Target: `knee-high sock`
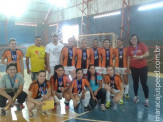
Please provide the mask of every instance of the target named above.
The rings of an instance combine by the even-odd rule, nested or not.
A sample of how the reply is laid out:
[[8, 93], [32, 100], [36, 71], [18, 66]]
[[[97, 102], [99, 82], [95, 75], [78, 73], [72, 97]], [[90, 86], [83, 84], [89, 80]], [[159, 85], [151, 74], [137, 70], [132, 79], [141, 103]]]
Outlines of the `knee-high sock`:
[[90, 99], [91, 95], [90, 97], [90, 92], [88, 90], [85, 94], [85, 96], [83, 100], [82, 100], [84, 108], [85, 107], [87, 107], [89, 103]]
[[110, 91], [107, 91], [106, 94], [106, 102], [108, 102], [109, 101], [110, 103]]
[[124, 85], [125, 90], [125, 94], [128, 94], [129, 89], [129, 85]]

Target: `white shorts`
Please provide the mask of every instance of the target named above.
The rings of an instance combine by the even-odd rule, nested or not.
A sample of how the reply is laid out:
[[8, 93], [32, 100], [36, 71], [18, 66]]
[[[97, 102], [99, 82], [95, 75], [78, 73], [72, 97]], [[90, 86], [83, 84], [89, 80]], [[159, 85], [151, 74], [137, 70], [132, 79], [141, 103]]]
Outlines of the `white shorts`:
[[48, 73], [47, 80], [50, 80], [51, 76], [54, 75], [54, 70], [55, 66], [50, 66], [51, 71], [52, 72]]
[[41, 101], [42, 101], [42, 98], [39, 98], [37, 99], [34, 100]]
[[102, 68], [100, 67], [95, 67], [96, 72], [100, 74], [102, 74]]
[[89, 69], [81, 69], [83, 70], [83, 74], [87, 74], [87, 70]]
[[115, 73], [122, 74], [127, 74], [126, 69], [127, 71], [127, 68], [123, 68], [115, 67]]
[[110, 95], [112, 96], [116, 96], [114, 95], [116, 94], [119, 93], [121, 91], [119, 90], [114, 89], [114, 91], [115, 94], [112, 94]]
[[56, 92], [56, 93], [59, 97], [59, 99], [63, 99], [62, 98], [63, 93], [60, 93]]
[[102, 67], [102, 74], [107, 74], [107, 72], [106, 68]]
[[67, 75], [71, 73], [75, 68], [75, 66], [67, 66], [69, 67], [65, 66], [64, 65], [65, 74]]
[[[80, 94], [76, 94], [78, 95], [79, 95], [80, 99], [82, 95], [83, 90]], [[73, 94], [75, 95], [76, 93]]]

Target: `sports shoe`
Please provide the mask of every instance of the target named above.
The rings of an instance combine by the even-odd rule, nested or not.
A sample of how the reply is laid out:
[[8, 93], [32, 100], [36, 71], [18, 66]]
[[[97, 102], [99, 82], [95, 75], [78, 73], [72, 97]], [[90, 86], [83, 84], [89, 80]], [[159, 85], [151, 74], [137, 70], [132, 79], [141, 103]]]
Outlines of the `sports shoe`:
[[123, 102], [123, 100], [122, 98], [119, 102], [119, 104], [121, 104], [122, 106]]
[[138, 96], [135, 96], [133, 100], [133, 103], [137, 103], [139, 100]]
[[21, 110], [25, 108], [26, 107], [22, 104], [18, 104], [16, 105], [17, 109], [17, 110], [21, 111]]
[[129, 95], [127, 94], [125, 94], [125, 98], [128, 99], [129, 99]]
[[144, 106], [149, 107], [149, 103], [147, 98], [144, 102]]
[[85, 111], [90, 111], [90, 109], [89, 105], [86, 107], [84, 107], [84, 111], [87, 112]]
[[111, 104], [109, 100], [105, 105], [106, 108], [109, 108]]
[[42, 114], [43, 116], [47, 116], [47, 114], [46, 110], [41, 112], [43, 113]]
[[68, 109], [69, 109], [69, 102], [64, 102], [65, 104], [65, 108]]
[[101, 107], [101, 111], [105, 111], [106, 109], [104, 105], [105, 104], [101, 104], [100, 109]]
[[2, 116], [6, 115], [6, 111], [5, 110], [0, 108], [0, 116]]
[[33, 112], [29, 112], [29, 118], [32, 119], [33, 117]]

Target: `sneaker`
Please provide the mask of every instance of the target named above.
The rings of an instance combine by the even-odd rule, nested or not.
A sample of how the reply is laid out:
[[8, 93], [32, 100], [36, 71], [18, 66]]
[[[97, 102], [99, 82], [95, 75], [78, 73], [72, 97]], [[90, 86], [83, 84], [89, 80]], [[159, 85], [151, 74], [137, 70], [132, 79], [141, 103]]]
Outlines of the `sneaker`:
[[29, 112], [29, 118], [32, 119], [33, 117], [33, 112]]
[[18, 104], [16, 105], [17, 109], [17, 110], [21, 111], [21, 110], [25, 108], [26, 107], [22, 104]]
[[46, 111], [42, 111], [42, 115], [45, 116], [47, 116], [47, 112]]
[[149, 103], [148, 100], [145, 100], [144, 102], [144, 106], [149, 107]]
[[106, 109], [104, 105], [105, 104], [101, 104], [100, 109], [101, 107], [101, 111], [105, 111]]
[[108, 101], [105, 106], [107, 108], [109, 108], [111, 104], [110, 101]]
[[85, 111], [90, 111], [90, 107], [88, 106], [86, 107], [84, 107], [84, 111], [87, 112]]
[[137, 103], [139, 100], [139, 99], [136, 95], [133, 100], [133, 103]]
[[119, 102], [120, 106], [121, 105], [123, 104], [123, 100], [122, 98]]
[[65, 104], [65, 108], [68, 109], [69, 109], [69, 102], [64, 102]]
[[128, 99], [129, 99], [129, 95], [127, 94], [125, 94], [125, 98]]
[[0, 108], [0, 116], [2, 116], [6, 115], [6, 111], [5, 110]]

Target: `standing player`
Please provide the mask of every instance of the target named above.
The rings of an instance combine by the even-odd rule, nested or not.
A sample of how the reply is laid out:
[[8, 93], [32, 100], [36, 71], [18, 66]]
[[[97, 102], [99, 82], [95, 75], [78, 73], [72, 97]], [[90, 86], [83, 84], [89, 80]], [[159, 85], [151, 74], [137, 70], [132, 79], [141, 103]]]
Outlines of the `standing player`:
[[94, 65], [97, 73], [102, 74], [101, 65], [101, 55], [100, 48], [98, 48], [98, 41], [99, 40], [95, 39], [93, 41], [93, 46], [90, 50], [90, 64]]
[[51, 34], [52, 42], [47, 45], [46, 46], [45, 53], [46, 51], [46, 59], [48, 74], [48, 79], [47, 77], [48, 81], [50, 78], [54, 73], [54, 67], [59, 64], [60, 64], [60, 57], [61, 51], [64, 46], [64, 45], [58, 42], [58, 35], [55, 33], [53, 33]]
[[[24, 77], [24, 67], [23, 58], [23, 54], [21, 50], [16, 48], [16, 40], [12, 38], [11, 40], [10, 38], [9, 44], [9, 48], [11, 49], [6, 50], [3, 54], [3, 56], [1, 62], [3, 64], [7, 65], [11, 63], [14, 63], [15, 64], [17, 68], [17, 72], [22, 74]], [[7, 62], [5, 62], [5, 59], [7, 59]]]
[[102, 64], [102, 70], [103, 78], [106, 73], [107, 75], [106, 67], [109, 65], [113, 65], [113, 48], [111, 46], [110, 40], [109, 39], [105, 39], [103, 42], [103, 46], [104, 46], [101, 50]]
[[129, 97], [128, 93], [129, 89], [128, 81], [127, 66], [127, 47], [124, 47], [123, 44], [123, 40], [119, 38], [117, 40], [117, 45], [118, 47], [114, 49], [115, 59], [115, 72], [121, 75], [123, 75], [124, 84], [125, 92], [125, 98], [128, 99]]
[[84, 38], [81, 42], [81, 48], [77, 49], [76, 54], [77, 60], [76, 67], [77, 69], [82, 68], [83, 70], [83, 74], [86, 74], [87, 72], [87, 70], [89, 65], [90, 55], [90, 51], [91, 50], [87, 49], [87, 42]]
[[71, 73], [75, 68], [75, 59], [76, 47], [74, 45], [74, 38], [69, 38], [68, 41], [68, 46], [67, 46], [62, 49], [61, 56], [61, 64], [64, 66], [65, 72], [66, 75], [72, 74]]

